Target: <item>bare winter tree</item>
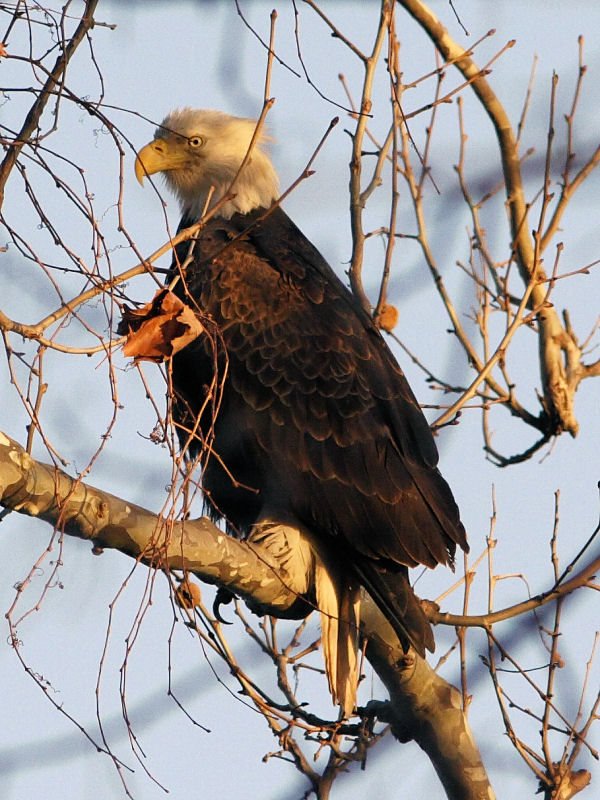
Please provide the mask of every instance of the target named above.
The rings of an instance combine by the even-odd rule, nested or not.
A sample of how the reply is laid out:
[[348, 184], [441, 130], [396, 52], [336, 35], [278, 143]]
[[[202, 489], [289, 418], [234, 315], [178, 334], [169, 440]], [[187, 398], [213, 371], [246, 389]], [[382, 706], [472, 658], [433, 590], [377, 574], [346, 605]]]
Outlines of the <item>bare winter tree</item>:
[[[279, 748], [268, 756], [290, 761], [309, 783], [307, 793], [324, 800], [351, 763], [365, 764], [368, 754], [389, 733], [399, 742], [416, 741], [429, 757], [449, 799], [495, 797], [468, 722], [470, 664], [478, 658], [466, 632], [477, 627], [488, 640], [483, 662], [495, 694], [506, 734], [547, 800], [566, 800], [584, 789], [593, 777], [587, 766], [600, 695], [594, 686], [596, 641], [578, 660], [587, 665], [575, 716], [565, 713], [556, 698], [563, 661], [560, 647], [564, 599], [575, 592], [594, 596], [600, 559], [593, 551], [597, 531], [579, 532], [574, 556], [562, 563], [559, 554], [559, 502], [548, 534], [551, 574], [542, 590], [505, 605], [495, 601], [500, 576], [494, 564], [496, 503], [484, 549], [442, 597], [427, 605], [430, 621], [457, 633], [435, 669], [411, 650], [407, 655], [388, 623], [365, 593], [361, 615], [362, 655], [379, 677], [389, 696], [366, 701], [349, 720], [310, 704], [312, 672], [321, 677], [318, 634], [311, 619], [280, 624], [297, 598], [286, 580], [286, 555], [227, 535], [196, 513], [200, 502], [199, 476], [179, 450], [170, 413], [170, 343], [129, 363], [117, 326], [125, 309], [141, 307], [165, 281], [161, 258], [197, 234], [202, 222], [173, 236], [164, 216], [165, 244], [152, 254], [140, 251], [124, 197], [138, 143], [128, 140], [126, 119], [156, 123], [106, 102], [102, 60], [91, 31], [106, 24], [98, 17], [97, 0], [52, 11], [31, 2], [0, 3], [4, 26], [0, 63], [13, 71], [4, 95], [13, 123], [0, 123], [4, 154], [0, 170], [0, 217], [6, 242], [1, 254], [19, 264], [20, 281], [0, 272], [0, 315], [7, 393], [19, 406], [18, 424], [7, 415], [0, 438], [0, 520], [14, 512], [44, 519], [52, 533], [48, 546], [19, 585], [6, 617], [15, 658], [46, 693], [47, 698], [112, 760], [128, 795], [128, 772], [102, 732], [95, 738], [55, 699], [21, 645], [21, 629], [57, 580], [68, 536], [90, 541], [94, 553], [116, 549], [149, 575], [128, 640], [128, 652], [145, 621], [157, 576], [167, 576], [175, 619], [182, 620], [205, 651], [225, 664], [245, 701], [261, 713]], [[414, 362], [436, 394], [434, 431], [453, 425], [459, 438], [465, 415], [480, 415], [485, 456], [499, 467], [514, 467], [541, 453], [552, 459], [552, 446], [563, 433], [578, 435], [576, 389], [600, 372], [595, 354], [598, 320], [587, 330], [577, 329], [568, 310], [558, 313], [554, 295], [584, 274], [594, 276], [595, 264], [565, 266], [562, 225], [600, 159], [600, 142], [576, 152], [577, 116], [585, 83], [584, 40], [579, 41], [578, 77], [565, 108], [559, 108], [556, 75], [548, 92], [547, 126], [534, 151], [524, 147], [535, 78], [522, 85], [523, 109], [515, 124], [494, 91], [492, 66], [510, 50], [511, 41], [481, 63], [477, 52], [493, 33], [464, 49], [421, 0], [384, 1], [372, 10], [373, 32], [367, 49], [347, 35], [343, 20], [331, 17], [326, 4], [295, 4], [294, 48], [279, 49], [276, 11], [264, 36], [237, 7], [242, 28], [264, 45], [265, 81], [260, 127], [272, 109], [271, 82], [274, 69], [295, 71], [331, 106], [334, 99], [320, 90], [305, 55], [302, 27], [307, 14], [345, 50], [360, 78], [341, 77], [335, 112], [350, 136], [339, 166], [349, 162], [350, 287], [405, 359]], [[170, 490], [157, 513], [133, 503], [125, 485], [119, 498], [93, 486], [95, 465], [118, 441], [122, 383], [136, 380], [155, 423], [147, 438], [171, 455]], [[434, 287], [459, 369], [442, 374], [408, 342], [391, 297], [399, 246], [412, 246]], [[450, 108], [457, 145], [455, 194], [469, 214], [467, 236], [458, 245], [451, 275], [431, 244], [430, 197], [436, 195], [437, 151]], [[95, 424], [84, 464], [68, 467], [74, 458], [52, 428], [57, 412], [67, 416], [70, 371], [88, 371], [109, 402], [110, 412]], [[240, 660], [218, 615], [205, 600], [197, 580], [234, 594], [237, 621], [271, 667], [267, 683]], [[87, 177], [88, 153], [59, 136], [73, 115], [92, 120], [117, 200], [107, 210]], [[496, 140], [497, 166], [484, 188], [470, 177], [469, 125], [475, 113], [488, 120]], [[498, 622], [516, 620], [514, 631], [534, 630], [547, 656], [542, 669], [532, 674], [518, 659], [510, 642], [498, 636]], [[402, 63], [402, 33], [410, 21], [433, 52], [430, 73], [409, 78], [410, 64]], [[305, 152], [305, 165], [283, 197], [311, 176], [335, 120]], [[478, 572], [487, 575], [487, 609], [471, 614], [473, 580]], [[143, 759], [128, 711], [124, 676], [120, 692], [133, 753]], [[443, 679], [440, 668], [457, 653], [460, 689]], [[81, 86], [78, 76], [83, 60], [96, 71], [95, 86]], [[517, 679], [534, 696], [526, 708], [512, 698]], [[519, 732], [520, 713], [540, 729], [537, 740]], [[470, 297], [459, 289], [456, 274], [468, 278]], [[35, 593], [35, 577], [45, 568], [43, 591]], [[493, 438], [497, 426], [506, 437], [508, 450]], [[452, 614], [444, 605], [449, 594], [458, 605]]]

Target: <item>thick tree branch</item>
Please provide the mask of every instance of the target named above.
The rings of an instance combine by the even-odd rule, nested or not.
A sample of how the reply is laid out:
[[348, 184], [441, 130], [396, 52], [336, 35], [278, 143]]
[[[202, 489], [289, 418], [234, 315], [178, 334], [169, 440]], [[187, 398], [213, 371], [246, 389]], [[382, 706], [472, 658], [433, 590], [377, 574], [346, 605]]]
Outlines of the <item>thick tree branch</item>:
[[[286, 618], [298, 598], [286, 585], [286, 574], [271, 551], [227, 536], [206, 519], [181, 522], [162, 518], [145, 509], [94, 488], [54, 467], [37, 462], [15, 441], [0, 432], [0, 506], [43, 519], [65, 534], [92, 541], [96, 549], [113, 548], [148, 565], [163, 569], [184, 569], [206, 582], [224, 587], [238, 594], [256, 611]], [[374, 704], [369, 710], [376, 716], [391, 723], [394, 734], [401, 741], [415, 740], [430, 757], [450, 800], [493, 800], [494, 796], [461, 706], [460, 693], [433, 671], [427, 662], [412, 653], [405, 654], [391, 627], [367, 595], [363, 594], [361, 632], [366, 641], [366, 656], [390, 693], [390, 703]]]
[[494, 800], [495, 795], [491, 787], [463, 710], [461, 693], [437, 674], [425, 660], [405, 653], [389, 625], [369, 598], [363, 595], [361, 606], [361, 625], [367, 638], [366, 656], [388, 690], [390, 697], [389, 704], [375, 704], [377, 716], [389, 722], [396, 737], [401, 741], [415, 740], [428, 755], [443, 785], [449, 800]]
[[179, 521], [164, 519], [143, 508], [96, 489], [52, 466], [37, 462], [16, 442], [0, 432], [0, 505], [18, 512], [42, 519], [68, 535], [92, 541], [97, 552], [104, 548], [117, 549], [123, 553], [146, 564], [165, 569], [182, 569], [194, 573], [203, 581], [230, 589], [255, 605], [276, 616], [283, 616], [298, 598], [286, 588], [277, 565], [267, 551], [226, 535], [206, 519]]

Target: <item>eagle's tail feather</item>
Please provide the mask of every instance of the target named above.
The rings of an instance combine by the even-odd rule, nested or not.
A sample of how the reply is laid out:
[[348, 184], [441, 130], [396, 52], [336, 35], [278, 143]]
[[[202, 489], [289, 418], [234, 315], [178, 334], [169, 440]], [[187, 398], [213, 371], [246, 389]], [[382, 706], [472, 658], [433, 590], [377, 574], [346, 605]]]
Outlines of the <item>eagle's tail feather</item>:
[[345, 717], [351, 715], [355, 705], [358, 680], [358, 657], [357, 652], [360, 594], [359, 586], [348, 585], [347, 575], [342, 577], [341, 571], [323, 563], [317, 555], [315, 561], [315, 578], [316, 600], [321, 619], [322, 643], [326, 672], [333, 701], [340, 706]]

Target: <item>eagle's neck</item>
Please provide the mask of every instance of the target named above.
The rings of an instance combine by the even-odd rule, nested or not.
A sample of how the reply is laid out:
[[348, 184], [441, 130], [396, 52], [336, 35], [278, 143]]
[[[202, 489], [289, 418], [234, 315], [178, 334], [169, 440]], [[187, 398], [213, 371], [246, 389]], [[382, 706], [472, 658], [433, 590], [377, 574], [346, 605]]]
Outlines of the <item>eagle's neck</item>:
[[173, 170], [165, 173], [167, 181], [179, 200], [183, 216], [193, 221], [198, 221], [206, 211], [218, 206], [215, 215], [229, 220], [235, 213], [247, 214], [259, 207], [269, 207], [279, 196], [277, 175], [268, 157], [257, 148], [242, 170], [236, 177], [241, 159], [230, 158], [208, 163], [204, 162], [200, 171], [187, 173], [183, 170]]

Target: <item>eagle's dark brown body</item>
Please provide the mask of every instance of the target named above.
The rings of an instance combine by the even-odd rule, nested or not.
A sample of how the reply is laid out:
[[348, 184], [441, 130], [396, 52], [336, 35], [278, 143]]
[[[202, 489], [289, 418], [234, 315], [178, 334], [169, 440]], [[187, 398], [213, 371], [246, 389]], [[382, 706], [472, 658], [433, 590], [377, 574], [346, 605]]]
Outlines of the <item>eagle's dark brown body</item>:
[[[174, 357], [175, 416], [182, 427], [182, 442], [200, 413], [199, 434], [192, 450], [208, 441], [212, 451], [204, 463], [203, 485], [212, 517], [225, 519], [231, 529], [244, 536], [268, 510], [269, 518], [296, 519], [316, 536], [356, 581], [367, 589], [407, 647], [410, 642], [421, 654], [434, 647], [430, 627], [408, 584], [407, 566], [451, 564], [457, 545], [467, 548], [465, 534], [451, 491], [437, 469], [437, 450], [427, 423], [402, 372], [374, 324], [316, 250], [279, 207], [268, 214], [260, 208], [251, 213], [209, 220], [194, 243], [190, 261], [190, 242], [179, 245], [174, 266], [189, 261], [176, 291], [212, 318], [220, 337], [203, 337]], [[195, 220], [183, 220], [181, 228]]]

